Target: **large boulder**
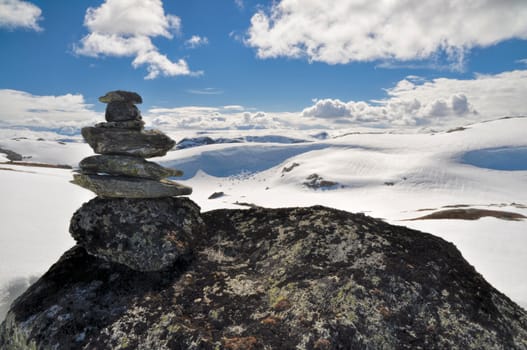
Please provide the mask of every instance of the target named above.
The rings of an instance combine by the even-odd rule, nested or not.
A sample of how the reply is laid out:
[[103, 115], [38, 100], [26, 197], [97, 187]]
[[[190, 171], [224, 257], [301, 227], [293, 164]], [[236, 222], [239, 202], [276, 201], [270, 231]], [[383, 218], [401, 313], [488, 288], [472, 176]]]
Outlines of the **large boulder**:
[[82, 170], [83, 174], [92, 174], [105, 173], [115, 175], [128, 176], [158, 180], [169, 177], [183, 175], [182, 171], [163, 167], [156, 163], [147, 161], [138, 157], [114, 155], [101, 155], [97, 156], [91, 156], [83, 159], [79, 164], [80, 169]]
[[96, 198], [84, 204], [73, 216], [70, 223], [70, 232], [75, 240], [91, 254], [99, 257], [105, 260], [125, 265], [134, 270], [141, 271], [157, 271], [171, 267], [176, 261], [188, 257], [191, 250], [193, 241], [203, 237], [203, 222], [200, 215], [200, 209], [195, 203], [185, 198], [143, 199], [106, 199]]
[[169, 180], [164, 180], [156, 181], [147, 179], [119, 176], [96, 175], [74, 174], [72, 183], [92, 191], [97, 195], [104, 198], [158, 198], [187, 195], [192, 194], [192, 188]]
[[136, 156], [146, 158], [165, 155], [175, 145], [175, 141], [163, 133], [157, 130], [139, 131], [137, 130], [127, 129], [96, 127], [84, 127], [81, 131], [84, 138], [97, 154], [115, 154]]
[[[70, 251], [13, 304], [6, 321], [0, 328], [0, 349], [17, 349], [319, 349], [527, 349], [527, 312], [489, 285], [463, 258], [454, 245], [434, 236], [389, 224], [364, 216], [322, 207], [280, 209], [219, 210], [202, 214], [208, 232], [206, 237], [195, 241], [193, 259], [174, 264], [171, 270], [152, 273], [138, 273], [93, 257], [78, 247]], [[100, 215], [108, 217], [114, 209], [109, 206]]]

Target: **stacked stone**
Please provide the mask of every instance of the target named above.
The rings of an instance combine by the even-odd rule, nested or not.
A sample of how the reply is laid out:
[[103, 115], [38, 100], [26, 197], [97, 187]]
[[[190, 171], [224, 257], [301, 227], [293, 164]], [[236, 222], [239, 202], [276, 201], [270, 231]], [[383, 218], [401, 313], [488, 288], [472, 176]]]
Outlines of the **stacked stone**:
[[187, 195], [192, 192], [191, 188], [166, 179], [171, 176], [182, 176], [182, 171], [166, 168], [144, 159], [157, 156], [162, 156], [175, 145], [174, 141], [160, 131], [154, 130], [145, 131], [140, 112], [136, 105], [142, 103], [142, 99], [137, 93], [124, 91], [112, 91], [98, 99], [107, 105], [105, 118], [107, 122], [97, 124], [93, 127], [86, 127], [82, 129], [82, 136], [99, 156], [93, 156], [83, 159], [80, 163], [80, 174], [74, 175], [73, 183], [95, 192], [98, 196], [108, 198], [156, 198]]
[[162, 156], [175, 145], [174, 141], [160, 131], [155, 130], [145, 131], [141, 115], [136, 105], [142, 103], [142, 99], [137, 93], [122, 91], [112, 91], [98, 99], [107, 105], [105, 122], [81, 129], [83, 137], [98, 155], [85, 158], [80, 163], [80, 172], [74, 175], [73, 183], [95, 192], [97, 197], [86, 203], [73, 215], [70, 225], [70, 232], [75, 240], [90, 254], [109, 261], [125, 265], [132, 269], [140, 271], [157, 271], [169, 268], [176, 262], [187, 258], [191, 252], [194, 240], [201, 235], [204, 226], [200, 213], [200, 208], [188, 198], [178, 196], [191, 194], [191, 188], [165, 178], [182, 175], [181, 171], [163, 167], [144, 158]]

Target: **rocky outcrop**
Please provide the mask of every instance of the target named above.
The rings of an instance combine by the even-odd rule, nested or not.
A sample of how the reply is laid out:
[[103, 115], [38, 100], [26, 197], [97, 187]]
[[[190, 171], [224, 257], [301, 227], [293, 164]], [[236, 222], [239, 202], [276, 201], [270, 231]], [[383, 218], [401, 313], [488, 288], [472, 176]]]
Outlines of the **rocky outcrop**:
[[0, 153], [1, 153], [5, 154], [6, 158], [10, 161], [21, 161], [23, 160], [23, 156], [15, 152], [8, 149], [2, 148], [0, 146]]
[[306, 177], [306, 181], [302, 183], [304, 184], [303, 185], [309, 188], [317, 190], [318, 189], [326, 190], [331, 189], [335, 189], [343, 186], [336, 182], [332, 181], [326, 180], [319, 175], [315, 173]]
[[136, 271], [89, 254], [80, 246], [71, 249], [37, 282], [15, 302], [0, 329], [0, 349], [352, 349], [527, 349], [527, 313], [487, 283], [463, 258], [454, 245], [434, 236], [402, 227], [392, 226], [376, 219], [323, 207], [280, 209], [219, 210], [201, 214], [206, 230], [197, 235], [191, 253], [162, 270], [148, 273]]

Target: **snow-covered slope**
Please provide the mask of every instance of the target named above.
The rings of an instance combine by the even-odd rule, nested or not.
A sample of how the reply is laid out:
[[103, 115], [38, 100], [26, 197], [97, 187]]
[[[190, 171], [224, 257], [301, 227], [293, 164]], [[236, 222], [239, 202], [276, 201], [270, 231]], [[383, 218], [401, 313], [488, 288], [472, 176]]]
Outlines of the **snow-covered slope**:
[[[475, 221], [457, 220], [409, 220], [449, 207], [503, 210], [527, 215], [527, 137], [527, 118], [513, 118], [472, 125], [454, 132], [420, 133], [414, 132], [357, 130], [325, 131], [260, 130], [211, 132], [197, 131], [179, 131], [170, 135], [176, 139], [208, 136], [212, 138], [240, 138], [244, 142], [206, 145], [169, 152], [165, 157], [152, 159], [164, 165], [184, 170], [186, 174], [180, 181], [195, 188], [191, 196], [205, 211], [219, 208], [241, 208], [251, 205], [270, 207], [303, 206], [319, 204], [382, 218], [394, 224], [407, 226], [436, 234], [457, 245], [467, 260], [497, 288], [527, 308], [527, 279], [524, 272], [527, 267], [527, 221], [510, 221], [489, 217]], [[43, 272], [67, 248], [73, 243], [67, 231], [70, 215], [85, 201], [92, 197], [91, 193], [68, 183], [72, 171], [58, 169], [34, 168], [0, 164], [0, 168], [10, 168], [15, 170], [0, 170], [1, 211], [0, 216], [0, 289], [15, 277], [25, 277]], [[32, 161], [75, 166], [80, 159], [93, 152], [77, 138], [57, 142], [58, 136], [46, 135], [45, 141], [37, 141], [37, 135], [32, 134], [26, 139], [15, 140], [0, 133], [0, 146], [20, 153]], [[217, 199], [207, 199], [214, 192], [224, 192]], [[283, 143], [288, 139], [307, 140], [300, 143]]]

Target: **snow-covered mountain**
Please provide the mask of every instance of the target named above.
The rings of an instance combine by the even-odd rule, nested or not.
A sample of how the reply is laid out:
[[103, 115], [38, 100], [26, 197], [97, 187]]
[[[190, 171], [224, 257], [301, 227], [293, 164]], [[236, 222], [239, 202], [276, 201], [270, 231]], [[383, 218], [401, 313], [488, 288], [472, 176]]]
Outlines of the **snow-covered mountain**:
[[[527, 279], [524, 272], [527, 267], [527, 220], [504, 220], [502, 211], [527, 216], [527, 118], [510, 118], [485, 122], [445, 131], [425, 132], [394, 130], [271, 130], [181, 131], [169, 133], [177, 141], [187, 138], [186, 146], [154, 160], [163, 165], [184, 170], [185, 175], [180, 182], [193, 187], [194, 191], [190, 198], [200, 205], [203, 211], [219, 208], [237, 208], [250, 206], [279, 207], [322, 205], [354, 212], [363, 212], [391, 223], [430, 232], [456, 244], [466, 258], [492, 284], [522, 306], [527, 307]], [[0, 314], [8, 299], [31, 277], [43, 273], [73, 242], [68, 233], [69, 220], [74, 211], [94, 194], [68, 182], [72, 177], [70, 169], [18, 165], [7, 163], [8, 159], [0, 152], [0, 194], [0, 305]], [[0, 131], [0, 147], [22, 155], [25, 162], [75, 166], [82, 158], [92, 154], [92, 150], [78, 137], [16, 129]], [[494, 215], [474, 220], [451, 219], [431, 220], [410, 220], [441, 211], [446, 211], [443, 216], [453, 215], [452, 209], [457, 209], [456, 217], [463, 217], [463, 210], [475, 209], [471, 214]], [[221, 192], [221, 196], [209, 200], [211, 194]]]

